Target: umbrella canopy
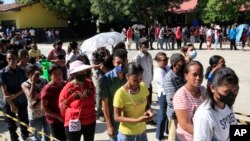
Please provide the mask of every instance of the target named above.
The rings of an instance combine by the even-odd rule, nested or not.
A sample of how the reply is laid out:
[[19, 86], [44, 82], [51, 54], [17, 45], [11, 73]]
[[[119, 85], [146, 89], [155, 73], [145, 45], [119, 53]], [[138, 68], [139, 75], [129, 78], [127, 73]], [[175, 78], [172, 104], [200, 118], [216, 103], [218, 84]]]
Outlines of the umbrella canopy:
[[136, 24], [131, 27], [134, 28], [142, 29], [146, 28], [144, 25], [140, 24]]
[[241, 37], [243, 32], [243, 28], [244, 29], [248, 30], [249, 29], [249, 25], [247, 24], [242, 24], [238, 26], [237, 29], [236, 42], [240, 42]]
[[125, 40], [125, 36], [123, 34], [116, 32], [104, 32], [106, 33], [101, 33], [94, 36], [84, 41], [80, 48], [82, 52], [86, 52], [84, 53], [88, 55], [89, 59], [91, 55], [96, 49], [103, 47], [105, 47], [107, 48], [111, 51], [114, 46], [120, 42], [124, 42]]

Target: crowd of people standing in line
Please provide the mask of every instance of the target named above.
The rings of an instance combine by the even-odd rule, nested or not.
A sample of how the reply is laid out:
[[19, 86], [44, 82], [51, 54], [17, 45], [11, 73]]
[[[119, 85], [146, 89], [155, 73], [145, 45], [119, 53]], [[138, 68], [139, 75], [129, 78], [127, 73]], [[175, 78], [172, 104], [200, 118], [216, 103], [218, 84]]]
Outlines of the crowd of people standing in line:
[[[22, 44], [26, 45], [26, 41], [28, 45], [32, 40], [32, 39], [36, 39], [36, 41], [43, 42], [53, 43], [57, 38], [61, 38], [62, 34], [60, 29], [58, 28], [47, 28], [39, 29], [31, 27], [30, 28], [18, 29], [17, 30], [15, 26], [9, 26], [5, 27], [2, 27], [0, 30], [0, 36], [4, 37], [4, 38], [9, 40], [13, 38], [17, 33], [19, 36], [18, 40], [15, 42], [20, 42], [20, 44]], [[1, 28], [1, 24], [0, 26]]]
[[[147, 30], [144, 28], [139, 29], [138, 27], [128, 27], [128, 29], [124, 28], [121, 33], [125, 35], [127, 39], [127, 48], [130, 49], [133, 40], [136, 44], [136, 48], [138, 51], [138, 39], [141, 37], [147, 37], [150, 43], [150, 49], [155, 49], [153, 46], [153, 42], [157, 43], [157, 49], [164, 50], [162, 49], [170, 50], [179, 49], [183, 46], [185, 46], [188, 42], [192, 44], [199, 43], [199, 49], [204, 49], [203, 44], [206, 43], [206, 46], [209, 50], [213, 48], [214, 50], [218, 49], [222, 50], [222, 44], [228, 42], [230, 43], [230, 50], [237, 50], [236, 43], [236, 37], [239, 32], [237, 28], [238, 24], [234, 24], [229, 26], [222, 26], [213, 24], [210, 26], [193, 26], [189, 27], [185, 26], [179, 26], [173, 27], [158, 25], [151, 25]], [[250, 46], [250, 29], [244, 28], [242, 33], [240, 33], [241, 39], [237, 42], [241, 42], [242, 50], [245, 50], [246, 45]], [[177, 44], [176, 46], [175, 48], [175, 44]]]
[[[78, 45], [75, 41], [70, 43], [66, 52], [62, 47], [63, 43], [59, 38], [53, 44], [53, 49], [50, 51], [47, 59], [53, 64], [49, 67], [48, 72], [50, 79], [46, 80], [40, 77], [42, 72], [41, 67], [37, 62], [42, 58], [42, 54], [38, 49], [34, 40], [30, 45], [30, 49], [23, 46], [20, 50], [15, 44], [11, 47], [3, 38], [0, 43], [1, 59], [0, 83], [2, 92], [4, 96], [4, 104], [3, 111], [13, 117], [17, 116], [23, 122], [45, 132], [60, 140], [78, 141], [83, 134], [84, 140], [90, 141], [94, 140], [96, 121], [96, 116], [95, 105], [97, 105], [97, 118], [102, 118], [106, 121], [107, 131], [111, 141], [131, 141], [136, 140], [143, 141], [147, 141], [146, 128], [146, 123], [150, 123], [155, 115], [151, 108], [152, 100], [152, 81], [156, 81], [158, 92], [158, 99], [160, 108], [157, 114], [157, 122], [156, 137], [159, 141], [164, 139], [164, 133], [168, 133], [168, 140], [192, 141], [209, 140], [226, 140], [229, 135], [229, 125], [236, 124], [236, 120], [233, 114], [232, 107], [239, 90], [239, 80], [234, 71], [226, 66], [224, 58], [221, 56], [215, 55], [211, 57], [209, 62], [210, 66], [207, 70], [205, 77], [207, 80], [207, 87], [202, 86], [204, 69], [201, 63], [195, 60], [197, 53], [192, 44], [187, 44], [182, 47], [178, 44], [181, 53], [176, 53], [168, 57], [166, 53], [162, 52], [158, 52], [154, 59], [148, 50], [150, 47], [150, 39], [138, 37], [138, 53], [133, 57], [131, 62], [128, 62], [128, 53], [124, 43], [119, 43], [113, 48], [112, 53], [104, 47], [98, 48], [92, 55], [91, 60], [88, 59], [87, 55], [78, 50]], [[13, 119], [6, 117], [6, 120], [12, 141], [18, 141], [18, 136], [16, 132], [17, 127]], [[20, 125], [22, 138], [26, 140], [29, 135], [26, 127]], [[37, 140], [41, 140], [42, 136], [37, 131], [33, 134]], [[221, 120], [230, 117], [224, 124], [218, 124]], [[154, 70], [153, 61], [155, 60], [158, 66]], [[205, 127], [204, 135], [199, 132]], [[168, 66], [168, 59], [170, 63]]]

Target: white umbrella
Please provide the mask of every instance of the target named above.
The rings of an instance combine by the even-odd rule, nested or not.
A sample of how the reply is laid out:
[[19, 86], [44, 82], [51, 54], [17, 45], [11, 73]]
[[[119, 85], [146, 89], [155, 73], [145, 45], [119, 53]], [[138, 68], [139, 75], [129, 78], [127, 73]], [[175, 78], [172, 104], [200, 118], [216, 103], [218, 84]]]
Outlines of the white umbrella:
[[140, 24], [136, 24], [131, 27], [134, 28], [142, 29], [146, 28], [145, 25]]
[[88, 56], [90, 59], [92, 52], [93, 52], [97, 49], [101, 47], [105, 47], [110, 50], [110, 52], [112, 51], [112, 47], [113, 47], [120, 42], [124, 42], [125, 40], [125, 36], [123, 34], [116, 32], [104, 32], [106, 33], [101, 33], [94, 36], [84, 41], [80, 48], [82, 52], [85, 52]]

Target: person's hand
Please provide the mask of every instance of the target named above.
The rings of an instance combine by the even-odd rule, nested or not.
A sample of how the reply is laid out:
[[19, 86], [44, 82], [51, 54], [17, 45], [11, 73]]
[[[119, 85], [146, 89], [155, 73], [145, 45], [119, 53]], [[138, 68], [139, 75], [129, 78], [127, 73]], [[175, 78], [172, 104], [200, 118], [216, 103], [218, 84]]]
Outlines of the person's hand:
[[10, 108], [13, 113], [18, 113], [18, 108], [13, 104], [12, 105], [11, 103]]
[[155, 115], [154, 114], [151, 110], [147, 110], [144, 114], [144, 116], [148, 116], [146, 117], [153, 119], [151, 118]]
[[108, 70], [103, 64], [100, 66], [100, 70], [105, 73], [109, 71]]
[[39, 77], [41, 73], [39, 71], [35, 71], [35, 73], [33, 74], [31, 79], [32, 83], [36, 83], [39, 79]]
[[66, 100], [63, 100], [59, 106], [59, 107], [61, 111], [65, 111], [67, 107]]
[[57, 64], [62, 67], [65, 66], [65, 60], [59, 60]]
[[96, 70], [100, 69], [100, 68], [102, 64], [97, 64], [99, 65], [93, 65], [93, 68]]
[[137, 120], [137, 122], [147, 122], [151, 120], [152, 119], [148, 116], [142, 115], [144, 116], [140, 116]]
[[109, 137], [115, 137], [115, 133], [114, 135], [115, 132], [113, 127], [107, 127], [107, 133]]

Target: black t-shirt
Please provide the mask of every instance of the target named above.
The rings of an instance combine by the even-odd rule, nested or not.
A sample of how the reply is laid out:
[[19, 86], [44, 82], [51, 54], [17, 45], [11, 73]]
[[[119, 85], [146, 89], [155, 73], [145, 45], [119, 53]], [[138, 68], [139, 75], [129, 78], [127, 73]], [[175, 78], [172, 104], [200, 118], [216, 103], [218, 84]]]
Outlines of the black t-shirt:
[[0, 53], [0, 70], [7, 66], [8, 62], [7, 64], [6, 58], [6, 55], [2, 53]]

